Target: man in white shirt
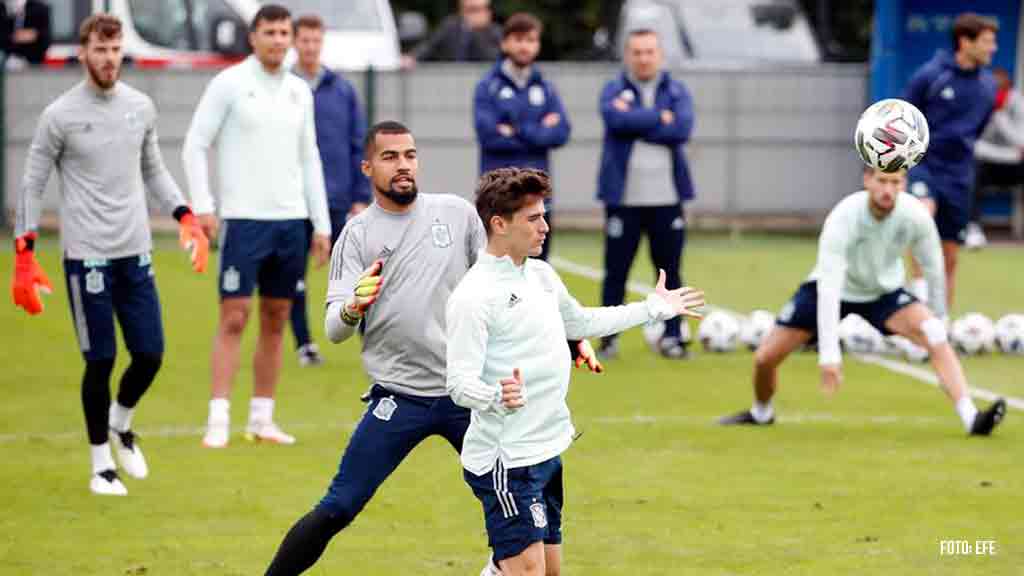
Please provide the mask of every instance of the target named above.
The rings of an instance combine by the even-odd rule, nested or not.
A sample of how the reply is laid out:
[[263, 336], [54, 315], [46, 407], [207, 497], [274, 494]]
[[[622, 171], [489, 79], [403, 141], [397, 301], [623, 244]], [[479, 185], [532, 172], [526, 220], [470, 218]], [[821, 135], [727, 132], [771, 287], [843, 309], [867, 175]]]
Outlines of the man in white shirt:
[[560, 574], [561, 548], [562, 468], [559, 455], [569, 446], [575, 433], [566, 402], [570, 365], [566, 340], [606, 336], [652, 320], [663, 321], [681, 315], [700, 317], [695, 310], [704, 304], [703, 293], [689, 287], [665, 290], [665, 274], [662, 270], [656, 290], [645, 302], [613, 307], [583, 308], [570, 294], [553, 268], [538, 257], [549, 229], [544, 218], [544, 201], [551, 193], [549, 177], [542, 171], [529, 168], [500, 168], [482, 175], [477, 191], [476, 207], [487, 233], [487, 246], [447, 301], [447, 389], [454, 403], [472, 409], [472, 418], [460, 452], [466, 481], [483, 504], [490, 548], [500, 571], [489, 565], [483, 573], [507, 576]]
[[[755, 401], [752, 408], [720, 419], [722, 425], [769, 425], [774, 423], [774, 411], [771, 400], [777, 388], [777, 368], [788, 355], [817, 337], [822, 388], [827, 394], [837, 391], [842, 379], [838, 324], [847, 314], [858, 314], [884, 334], [898, 334], [927, 350], [936, 373], [969, 435], [989, 435], [1005, 415], [1005, 401], [999, 398], [985, 412], [979, 412], [968, 395], [966, 379], [958, 359], [948, 340], [945, 323], [946, 305], [942, 251], [936, 224], [922, 203], [904, 193], [907, 177], [903, 170], [891, 173], [867, 168], [863, 179], [865, 190], [847, 196], [828, 214], [820, 236], [817, 266], [780, 313], [776, 325], [756, 351], [754, 379]], [[905, 274], [903, 256], [908, 247], [921, 266], [928, 281], [930, 310], [903, 287]]]
[[220, 216], [224, 221], [220, 260], [220, 318], [211, 358], [212, 380], [208, 427], [202, 443], [208, 447], [222, 448], [228, 444], [230, 389], [239, 364], [240, 341], [250, 313], [252, 292], [258, 284], [260, 292], [260, 333], [253, 360], [254, 388], [245, 438], [283, 444], [294, 444], [295, 438], [283, 432], [273, 421], [274, 395], [281, 364], [283, 334], [298, 281], [302, 278], [306, 261], [307, 219], [313, 223], [312, 253], [319, 267], [326, 263], [330, 250], [330, 227], [322, 168], [316, 140], [312, 94], [305, 82], [282, 66], [292, 38], [292, 17], [286, 8], [272, 4], [263, 6], [254, 17], [249, 36], [254, 54], [239, 64], [220, 73], [210, 82], [197, 108], [184, 143], [183, 158], [196, 214], [208, 235], [216, 235], [217, 219], [208, 181], [207, 151], [217, 140]]

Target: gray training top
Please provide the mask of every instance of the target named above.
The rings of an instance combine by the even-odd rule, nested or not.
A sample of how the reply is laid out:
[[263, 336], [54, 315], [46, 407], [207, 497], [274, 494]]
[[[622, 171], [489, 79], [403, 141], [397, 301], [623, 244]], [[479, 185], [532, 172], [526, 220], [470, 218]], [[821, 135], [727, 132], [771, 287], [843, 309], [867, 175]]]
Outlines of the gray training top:
[[181, 192], [163, 163], [156, 130], [157, 113], [151, 99], [141, 92], [119, 81], [110, 90], [102, 92], [83, 81], [50, 104], [41, 115], [28, 155], [17, 207], [15, 234], [19, 236], [38, 227], [42, 199], [50, 173], [56, 166], [62, 200], [61, 217], [62, 252], [68, 259], [102, 259], [126, 257], [148, 252], [152, 247], [144, 184], [167, 212], [185, 203]]
[[347, 223], [333, 250], [326, 304], [351, 299], [357, 279], [377, 259], [383, 260], [382, 288], [378, 298], [366, 312], [362, 348], [363, 365], [372, 382], [399, 393], [433, 397], [446, 396], [446, 304], [449, 296], [486, 245], [486, 234], [474, 207], [465, 200], [454, 195], [420, 194], [408, 213], [390, 213], [375, 203]]

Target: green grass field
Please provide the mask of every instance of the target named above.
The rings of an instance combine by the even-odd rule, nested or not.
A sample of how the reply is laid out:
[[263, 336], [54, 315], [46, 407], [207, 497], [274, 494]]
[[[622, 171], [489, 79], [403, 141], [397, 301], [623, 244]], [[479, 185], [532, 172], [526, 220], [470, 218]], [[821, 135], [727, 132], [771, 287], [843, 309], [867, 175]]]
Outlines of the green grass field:
[[[670, 362], [648, 352], [637, 329], [623, 339], [623, 359], [608, 364], [606, 376], [575, 373], [570, 402], [582, 437], [566, 454], [565, 575], [700, 574], [1024, 574], [1024, 484], [1022, 415], [1014, 410], [992, 439], [967, 439], [948, 401], [933, 387], [873, 365], [847, 360], [844, 388], [832, 399], [818, 393], [815, 356], [800, 353], [784, 366], [777, 404], [781, 423], [770, 429], [724, 429], [713, 425], [716, 417], [750, 405], [750, 352], [698, 356], [690, 362]], [[216, 288], [213, 276], [195, 277], [167, 237], [154, 256], [168, 345], [164, 367], [134, 420], [152, 471], [149, 480], [127, 480], [128, 498], [97, 498], [88, 492], [89, 461], [79, 397], [82, 363], [76, 346], [54, 238], [41, 242], [41, 263], [58, 286], [43, 316], [31, 318], [9, 305], [0, 306], [3, 326], [0, 433], [3, 514], [0, 520], [0, 573], [62, 575], [261, 575], [287, 528], [321, 497], [363, 407], [357, 398], [366, 385], [355, 342], [330, 347], [320, 338], [328, 360], [322, 368], [300, 369], [289, 351], [280, 387], [277, 419], [300, 440], [294, 448], [248, 445], [236, 432], [228, 449], [214, 452], [199, 446], [208, 400], [208, 357], [216, 319]], [[414, 452], [350, 528], [337, 537], [311, 575], [409, 574], [476, 575], [487, 555], [481, 509], [462, 480], [457, 458], [445, 442], [433, 438]], [[711, 304], [746, 312], [757, 307], [777, 311], [814, 263], [814, 240], [810, 237], [695, 235], [690, 240], [685, 259], [686, 280], [705, 289]], [[1022, 249], [997, 247], [964, 257], [956, 315], [975, 310], [993, 316], [1024, 309], [1024, 291], [1016, 281]], [[1024, 398], [1024, 358], [988, 357], [968, 359], [968, 377], [974, 385]], [[554, 253], [579, 264], [601, 267], [601, 238], [594, 234], [558, 234]], [[996, 540], [996, 556], [940, 556], [940, 540]], [[233, 395], [233, 422], [239, 430], [245, 420], [252, 376], [246, 358]], [[562, 275], [582, 303], [597, 304], [600, 286], [590, 278]], [[314, 332], [322, 333], [319, 311], [325, 288], [325, 271], [310, 276]], [[632, 278], [650, 284], [654, 276], [642, 251]], [[12, 269], [11, 253], [1, 253], [0, 270]], [[244, 354], [250, 356], [256, 331], [250, 327]]]

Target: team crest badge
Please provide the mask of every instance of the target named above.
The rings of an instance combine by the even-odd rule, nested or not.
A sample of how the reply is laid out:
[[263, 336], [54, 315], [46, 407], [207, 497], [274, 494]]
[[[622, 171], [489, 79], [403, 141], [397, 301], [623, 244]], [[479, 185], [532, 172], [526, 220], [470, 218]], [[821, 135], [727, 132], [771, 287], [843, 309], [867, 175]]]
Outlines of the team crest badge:
[[514, 91], [510, 86], [505, 86], [499, 91], [498, 95], [500, 99], [510, 99], [514, 97]]
[[544, 105], [546, 98], [545, 92], [542, 86], [538, 85], [533, 85], [528, 92], [528, 99], [530, 104], [534, 106], [540, 106]]
[[613, 216], [607, 220], [607, 233], [610, 238], [621, 238], [624, 232], [624, 224], [621, 218]]
[[442, 248], [447, 248], [452, 244], [452, 240], [449, 225], [439, 222], [435, 222], [431, 227], [433, 244], [437, 247]]
[[390, 397], [382, 397], [373, 411], [374, 416], [383, 421], [389, 421], [397, 408], [397, 403]]
[[125, 114], [124, 118], [128, 126], [128, 128], [133, 130], [139, 128], [141, 125], [141, 121], [138, 113], [134, 111], [130, 111]]
[[632, 90], [628, 89], [624, 89], [619, 96], [624, 102], [629, 103], [633, 103], [636, 98], [635, 94]]
[[223, 272], [222, 287], [224, 291], [230, 293], [238, 291], [240, 287], [240, 273], [235, 267], [231, 266]]
[[85, 287], [87, 292], [91, 294], [98, 294], [103, 292], [105, 287], [104, 275], [99, 269], [91, 269], [85, 276], [86, 283]]
[[530, 506], [530, 510], [535, 527], [540, 528], [545, 528], [547, 525], [546, 513], [543, 503], [535, 503]]

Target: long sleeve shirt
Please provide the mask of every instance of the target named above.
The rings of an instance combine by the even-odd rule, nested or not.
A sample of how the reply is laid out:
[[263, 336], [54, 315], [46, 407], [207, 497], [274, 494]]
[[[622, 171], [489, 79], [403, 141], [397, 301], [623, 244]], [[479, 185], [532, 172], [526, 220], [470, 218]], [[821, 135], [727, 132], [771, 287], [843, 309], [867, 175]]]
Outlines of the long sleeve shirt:
[[[596, 308], [583, 307], [571, 296], [555, 271], [544, 261], [529, 258], [519, 267], [507, 256], [499, 257], [483, 252], [447, 302], [447, 390], [456, 404], [473, 409], [460, 458], [465, 469], [479, 476], [491, 470], [498, 458], [508, 469], [540, 463], [565, 451], [575, 434], [566, 401], [572, 360], [564, 341], [610, 335], [652, 320], [665, 320], [676, 314], [662, 297], [651, 294], [646, 301], [620, 306]], [[501, 402], [500, 379], [511, 377], [517, 367], [521, 373], [525, 406], [515, 411], [508, 411]]]
[[920, 201], [905, 193], [898, 193], [893, 211], [881, 221], [870, 212], [868, 191], [859, 191], [841, 200], [827, 217], [820, 235], [817, 264], [808, 278], [817, 282], [817, 315], [819, 350], [819, 364], [838, 364], [841, 359], [838, 331], [841, 301], [868, 302], [901, 288], [905, 282], [904, 255], [908, 247], [921, 265], [929, 288], [929, 303], [936, 315], [942, 317], [946, 315], [945, 282], [941, 245], [934, 220]]
[[102, 259], [126, 257], [150, 251], [152, 246], [147, 202], [144, 189], [150, 192], [159, 208], [169, 212], [184, 204], [182, 194], [163, 162], [158, 142], [156, 109], [149, 96], [119, 81], [110, 90], [102, 91], [83, 81], [61, 96], [46, 108], [40, 117], [35, 135], [29, 149], [16, 208], [15, 234], [19, 236], [38, 228], [43, 196], [51, 172], [57, 169], [61, 202], [61, 242], [64, 255], [72, 259]]
[[326, 300], [325, 329], [330, 340], [338, 342], [350, 337], [355, 330], [340, 319], [344, 303], [351, 299], [358, 279], [375, 260], [383, 260], [382, 287], [377, 299], [366, 311], [363, 321], [362, 356], [364, 367], [373, 382], [395, 392], [428, 397], [444, 396], [446, 346], [444, 309], [449, 296], [474, 262], [485, 241], [484, 227], [473, 206], [455, 195], [421, 193], [408, 211], [403, 213], [388, 212], [375, 203], [349, 221], [344, 228], [333, 250]]
[[214, 200], [210, 191], [207, 152], [217, 141], [218, 179], [221, 218], [264, 220], [310, 219], [317, 234], [330, 235], [330, 226], [322, 166], [317, 144], [312, 93], [304, 81], [283, 68], [274, 74], [268, 73], [254, 56], [221, 72], [211, 80], [198, 105], [184, 143], [183, 160], [195, 212], [202, 214], [215, 212]]

